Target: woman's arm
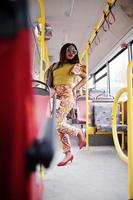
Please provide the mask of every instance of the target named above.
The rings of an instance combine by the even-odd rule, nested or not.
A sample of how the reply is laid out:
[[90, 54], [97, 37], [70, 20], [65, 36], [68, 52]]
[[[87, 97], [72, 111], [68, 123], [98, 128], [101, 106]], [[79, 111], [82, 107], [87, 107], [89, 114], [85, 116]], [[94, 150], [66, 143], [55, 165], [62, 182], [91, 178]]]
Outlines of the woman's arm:
[[85, 84], [87, 80], [87, 76], [85, 72], [82, 72], [79, 76], [81, 77], [81, 81], [76, 84], [73, 88], [72, 90], [73, 92], [74, 97], [76, 97], [76, 91], [80, 89], [84, 84], [85, 86]]

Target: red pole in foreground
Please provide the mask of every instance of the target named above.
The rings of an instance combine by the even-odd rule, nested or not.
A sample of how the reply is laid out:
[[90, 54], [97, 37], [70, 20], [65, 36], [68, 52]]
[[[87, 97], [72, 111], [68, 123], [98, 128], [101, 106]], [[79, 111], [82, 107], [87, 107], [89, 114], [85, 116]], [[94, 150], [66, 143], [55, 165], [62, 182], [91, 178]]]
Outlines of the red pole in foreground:
[[[17, 20], [15, 19], [15, 22], [9, 31], [8, 20], [11, 27], [14, 17], [11, 21], [11, 16], [15, 16], [13, 15], [6, 16], [7, 11], [6, 9], [9, 4], [13, 4], [8, 11], [12, 12], [16, 12], [17, 8], [19, 9], [23, 6], [26, 1], [22, 1], [9, 1], [6, 5], [7, 1], [1, 3], [0, 10], [0, 24], [2, 19], [6, 20], [1, 24], [0, 39], [0, 102], [0, 200], [23, 200], [40, 199], [39, 193], [35, 194], [33, 187], [33, 183], [35, 186], [35, 174], [30, 174], [26, 167], [25, 153], [27, 149], [31, 144], [35, 136], [35, 130], [33, 130], [32, 111], [32, 103], [31, 80], [31, 44], [30, 29], [25, 25], [24, 20], [20, 20], [22, 23], [22, 25], [16, 26], [18, 28], [14, 31], [13, 27]], [[2, 5], [5, 3], [5, 7]], [[5, 18], [1, 15], [5, 15]], [[5, 27], [8, 30], [4, 30]], [[12, 29], [14, 32], [12, 35]], [[22, 13], [24, 13], [22, 8]], [[13, 10], [13, 6], [15, 9]]]
[[30, 35], [28, 29], [22, 29], [17, 32], [17, 36], [12, 38], [4, 39], [0, 39], [0, 69], [1, 73], [0, 84], [0, 199], [6, 200], [25, 200], [29, 199], [30, 191], [30, 178], [25, 165], [25, 151], [26, 149], [32, 141], [33, 137], [33, 133], [31, 129], [32, 125], [31, 116], [30, 118], [32, 105], [30, 75]]

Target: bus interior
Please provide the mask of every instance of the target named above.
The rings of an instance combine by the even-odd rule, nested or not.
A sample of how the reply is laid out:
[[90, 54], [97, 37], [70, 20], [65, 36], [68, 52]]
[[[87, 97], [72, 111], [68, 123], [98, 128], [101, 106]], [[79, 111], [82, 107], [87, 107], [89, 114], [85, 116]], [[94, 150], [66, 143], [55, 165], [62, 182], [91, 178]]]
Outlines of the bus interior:
[[[93, 200], [133, 200], [133, 0], [31, 0], [18, 0], [12, 1], [6, 0], [5, 3], [1, 3], [0, 21], [1, 25], [0, 38], [0, 63], [2, 71], [1, 84], [1, 95], [0, 108], [1, 114], [0, 137], [0, 199], [5, 200], [82, 200], [88, 199]], [[80, 151], [77, 147], [77, 143], [72, 137], [71, 141], [75, 155], [73, 163], [60, 168], [55, 165], [61, 156], [60, 152], [61, 146], [56, 131], [56, 111], [58, 100], [44, 80], [47, 70], [53, 63], [57, 63], [59, 60], [60, 49], [66, 43], [74, 43], [77, 47], [81, 64], [86, 66], [87, 81], [85, 85], [77, 91], [77, 95], [75, 101], [75, 106], [70, 111], [67, 116], [68, 123], [85, 131], [86, 146]], [[79, 79], [75, 78], [73, 84], [76, 84]]]

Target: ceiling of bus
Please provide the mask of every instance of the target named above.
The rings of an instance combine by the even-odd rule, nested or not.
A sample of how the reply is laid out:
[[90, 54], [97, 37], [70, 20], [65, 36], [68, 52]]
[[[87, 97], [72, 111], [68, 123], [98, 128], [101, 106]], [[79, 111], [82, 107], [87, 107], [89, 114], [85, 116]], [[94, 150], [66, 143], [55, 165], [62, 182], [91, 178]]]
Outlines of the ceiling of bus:
[[52, 56], [52, 59], [57, 61], [59, 56], [59, 51], [61, 47], [64, 43], [71, 42], [75, 43], [77, 46], [80, 52], [82, 51], [88, 38], [89, 34], [90, 33], [95, 22], [102, 11], [103, 8], [106, 4], [106, 0], [99, 0], [101, 1], [95, 0], [74, 0], [45, 0], [46, 18], [47, 23], [48, 23], [52, 26], [53, 30], [53, 35], [52, 40], [48, 41], [49, 51], [49, 55]]
[[[93, 31], [94, 26], [96, 22], [101, 16], [103, 9], [108, 1], [106, 0], [63, 0], [45, 0], [46, 22], [51, 25], [53, 31], [53, 35], [51, 39], [47, 42], [49, 51], [49, 55], [51, 62], [56, 62], [59, 58], [59, 52], [61, 47], [64, 43], [71, 42], [75, 43], [79, 50], [80, 54], [83, 50], [91, 32]], [[99, 66], [108, 54], [116, 45], [119, 41], [124, 40], [125, 35], [130, 31], [133, 25], [133, 0], [117, 0], [115, 5], [112, 9], [116, 19], [115, 23], [111, 26], [109, 31], [105, 32], [101, 28], [98, 34], [101, 42], [97, 45], [93, 42], [89, 57], [89, 71], [92, 72], [94, 68]], [[37, 20], [37, 18], [39, 15], [39, 8], [37, 0], [32, 0], [31, 11], [32, 11], [32, 15], [31, 19], [34, 24]]]
[[119, 0], [120, 6], [124, 12], [125, 12], [128, 17], [133, 17], [133, 1], [132, 0], [128, 0], [124, 1], [125, 0]]
[[90, 73], [94, 73], [98, 68], [105, 64], [107, 60], [108, 60], [119, 51], [121, 50], [123, 42], [124, 43], [126, 43], [132, 40], [133, 40], [133, 1], [131, 0], [120, 0], [119, 2], [118, 0], [112, 10], [115, 16], [115, 23], [111, 25], [109, 30], [106, 32], [105, 33], [101, 28], [99, 33], [100, 43], [97, 45], [96, 46], [94, 42], [92, 46], [92, 51], [90, 52], [89, 63]]

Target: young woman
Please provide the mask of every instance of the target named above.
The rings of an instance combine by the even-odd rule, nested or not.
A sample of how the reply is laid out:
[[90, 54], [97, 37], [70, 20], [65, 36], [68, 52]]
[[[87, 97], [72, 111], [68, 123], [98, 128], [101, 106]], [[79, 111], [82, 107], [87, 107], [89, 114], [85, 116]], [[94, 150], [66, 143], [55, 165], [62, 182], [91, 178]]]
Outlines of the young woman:
[[[65, 156], [63, 160], [56, 165], [58, 166], [62, 166], [66, 165], [69, 161], [73, 162], [72, 161], [74, 157], [72, 153], [71, 146], [69, 139], [69, 136], [74, 136], [78, 137], [79, 141], [79, 148], [81, 149], [85, 146], [86, 142], [85, 141], [85, 137], [82, 132], [82, 130], [70, 125], [66, 123], [66, 117], [70, 110], [73, 108], [74, 104], [74, 99], [76, 96], [76, 91], [78, 90], [85, 84], [86, 80], [86, 73], [85, 66], [82, 66], [79, 62], [78, 52], [77, 47], [74, 45], [76, 44], [68, 43], [62, 46], [60, 53], [60, 59], [58, 63], [52, 65], [49, 69], [47, 73], [47, 78], [46, 83], [56, 92], [57, 96], [57, 97], [60, 101], [59, 106], [56, 111], [57, 123], [57, 129]], [[82, 81], [78, 82], [73, 88], [73, 80], [75, 76], [80, 76]]]

